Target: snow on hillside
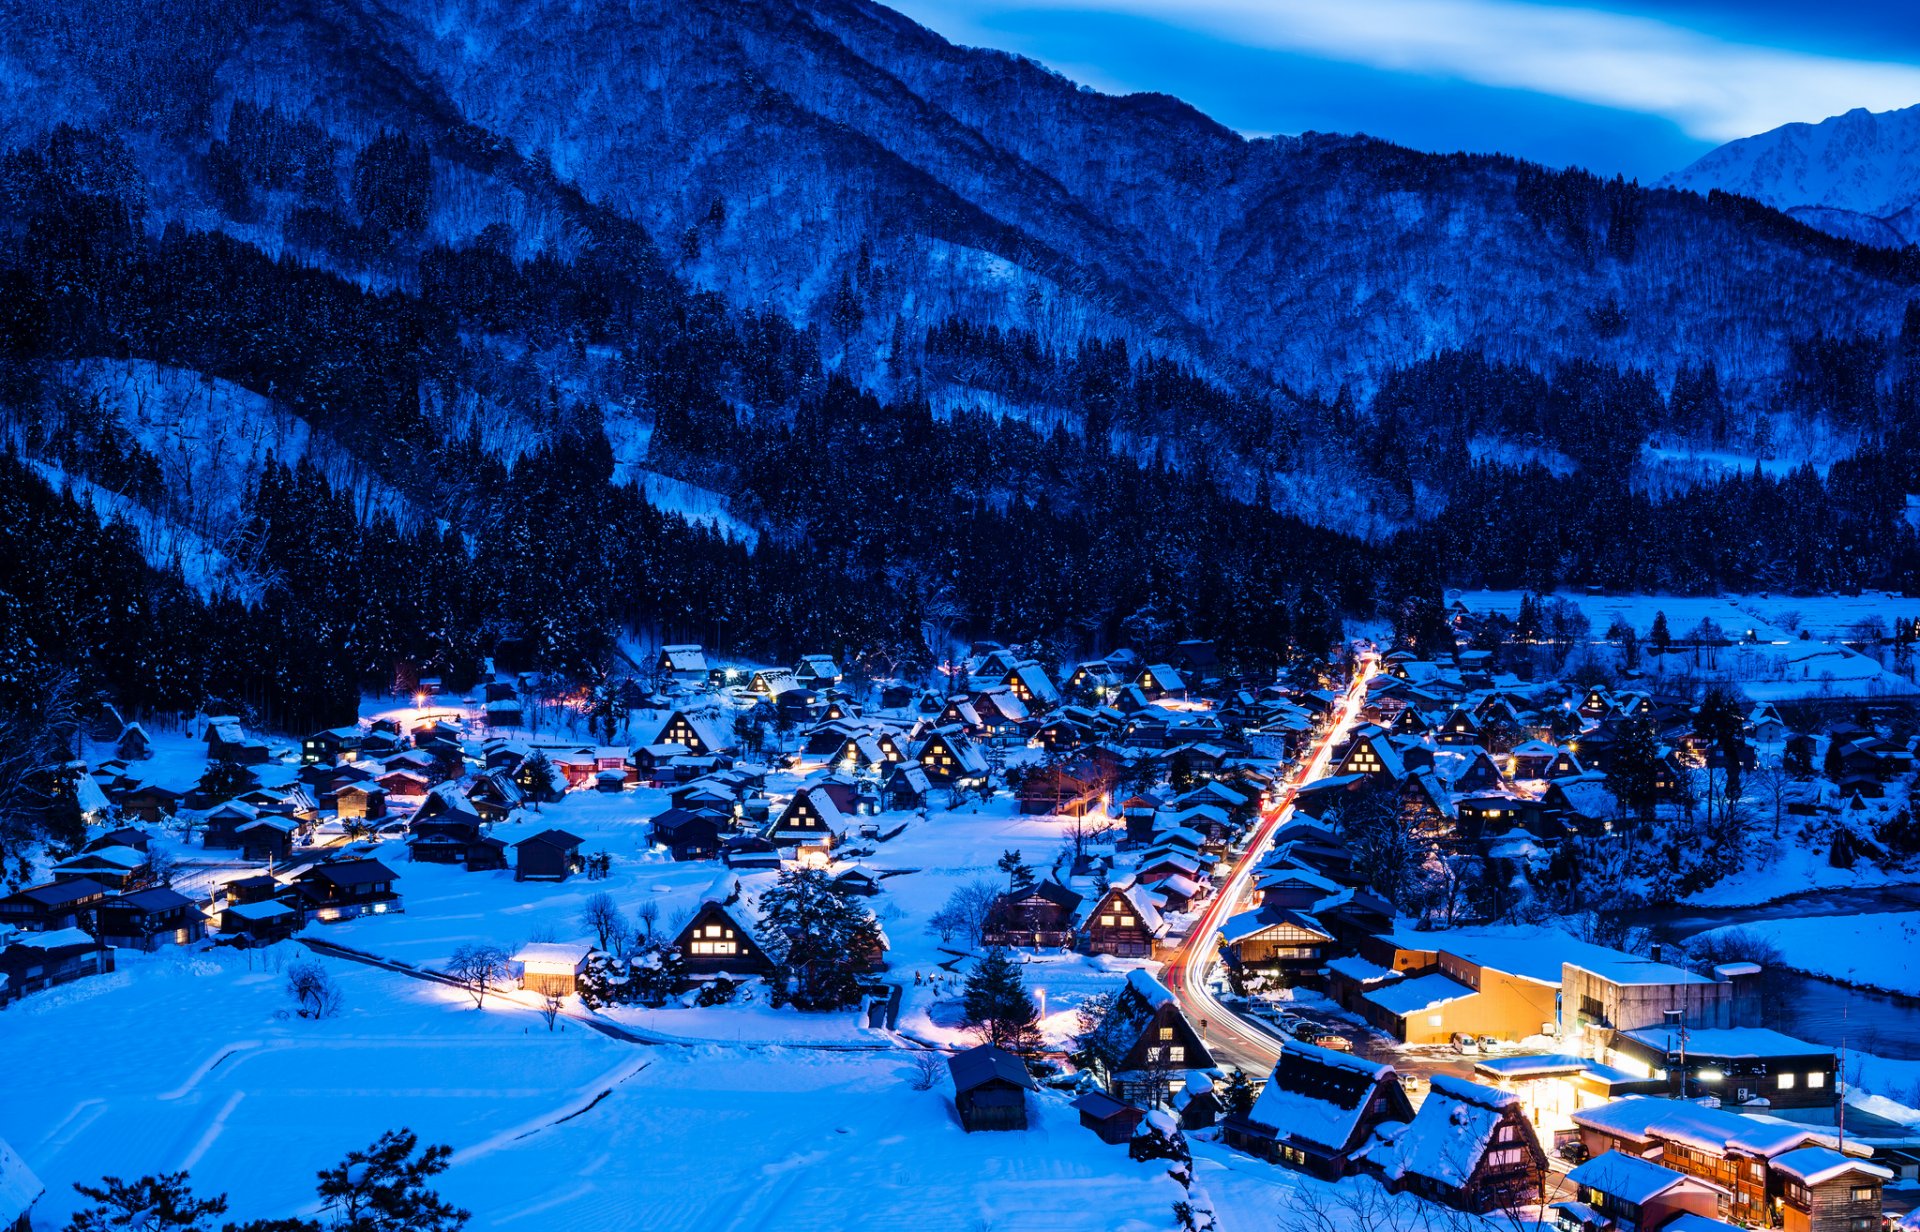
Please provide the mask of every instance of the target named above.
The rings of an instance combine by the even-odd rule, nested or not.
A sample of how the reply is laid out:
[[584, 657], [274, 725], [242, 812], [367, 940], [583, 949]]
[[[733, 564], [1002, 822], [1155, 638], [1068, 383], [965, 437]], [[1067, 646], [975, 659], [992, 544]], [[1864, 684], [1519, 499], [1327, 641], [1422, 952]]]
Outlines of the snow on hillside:
[[148, 361], [96, 358], [59, 365], [58, 374], [80, 393], [98, 396], [140, 443], [157, 457], [176, 517], [200, 534], [218, 538], [236, 525], [245, 495], [269, 452], [286, 463], [309, 460], [333, 485], [351, 494], [362, 519], [384, 512], [409, 525], [418, 516], [404, 496], [371, 474], [348, 453], [315, 436], [306, 421], [267, 398], [228, 381]]
[[250, 601], [259, 598], [260, 581], [238, 566], [219, 546], [196, 532], [85, 479], [72, 476], [53, 466], [30, 458], [29, 464], [57, 489], [71, 492], [78, 498], [87, 502], [104, 522], [118, 516], [133, 528], [137, 542], [149, 562], [158, 568], [177, 563], [188, 585], [205, 598], [227, 589]]
[[[1877, 114], [1859, 108], [1815, 124], [1795, 123], [1723, 145], [1663, 181], [1664, 185], [1703, 192], [1718, 189], [1745, 195], [1782, 210], [1794, 211], [1810, 224], [1852, 238], [1867, 238], [1874, 229], [1844, 216], [1870, 220], [1891, 220], [1920, 205], [1920, 106]], [[1908, 215], [1889, 229], [1908, 243], [1920, 238], [1920, 220]]]

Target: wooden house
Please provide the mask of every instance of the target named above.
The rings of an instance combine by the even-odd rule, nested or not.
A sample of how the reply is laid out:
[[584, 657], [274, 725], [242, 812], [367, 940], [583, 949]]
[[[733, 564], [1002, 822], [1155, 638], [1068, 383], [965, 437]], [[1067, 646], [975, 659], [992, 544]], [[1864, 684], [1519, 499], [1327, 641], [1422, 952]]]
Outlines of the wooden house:
[[706, 718], [675, 710], [668, 718], [650, 744], [674, 744], [682, 746], [687, 752], [697, 755], [716, 755], [724, 752], [731, 745]]
[[822, 786], [804, 787], [794, 793], [770, 827], [766, 836], [777, 845], [795, 845], [802, 851], [829, 852], [847, 828], [848, 821], [830, 792]]
[[1079, 1114], [1080, 1124], [1094, 1132], [1101, 1141], [1114, 1145], [1125, 1145], [1130, 1141], [1145, 1114], [1143, 1110], [1117, 1099], [1101, 1090], [1089, 1090], [1076, 1097], [1072, 1102]]
[[[486, 834], [484, 819], [478, 813], [456, 805], [446, 806], [427, 816], [416, 815], [410, 827], [411, 835], [407, 844], [411, 859], [422, 863], [462, 864], [470, 871], [497, 870], [507, 868], [506, 847], [504, 841]], [[445, 800], [445, 795], [435, 795], [430, 800]]]
[[1382, 1139], [1356, 1156], [1390, 1187], [1475, 1214], [1539, 1205], [1549, 1162], [1531, 1122], [1526, 1118], [1519, 1095], [1442, 1073], [1435, 1073], [1427, 1097], [1411, 1120], [1399, 1129], [1384, 1127]]
[[923, 807], [932, 788], [931, 779], [926, 770], [917, 760], [890, 765], [883, 773], [882, 796], [884, 807], [890, 810], [905, 810]]
[[1156, 942], [1165, 936], [1168, 928], [1146, 886], [1130, 880], [1108, 888], [1088, 916], [1085, 926], [1088, 953], [1131, 958], [1152, 958]]
[[1232, 951], [1242, 967], [1282, 977], [1289, 985], [1311, 982], [1323, 966], [1335, 939], [1314, 917], [1271, 902], [1235, 914], [1220, 924], [1221, 945]]
[[1883, 1191], [1894, 1172], [1880, 1164], [1824, 1146], [1807, 1146], [1773, 1157], [1769, 1166], [1775, 1182], [1780, 1218], [1778, 1225], [1786, 1232], [1850, 1232], [1881, 1227], [1883, 1217]]
[[1677, 1172], [1650, 1160], [1619, 1151], [1608, 1151], [1585, 1161], [1567, 1174], [1566, 1181], [1577, 1197], [1554, 1204], [1560, 1232], [1655, 1232], [1688, 1216], [1724, 1223], [1728, 1191], [1722, 1186]]
[[559, 829], [548, 829], [514, 843], [516, 881], [537, 880], [563, 881], [573, 874], [583, 871], [585, 866], [580, 850], [584, 840]]
[[350, 859], [315, 866], [293, 877], [288, 886], [294, 901], [311, 917], [327, 922], [354, 918], [364, 914], [383, 914], [400, 910], [401, 897], [393, 888], [398, 876], [377, 859]]
[[1037, 660], [1024, 660], [1011, 667], [1000, 680], [1030, 711], [1038, 712], [1050, 709], [1060, 702], [1060, 692], [1042, 665]]
[[358, 726], [327, 729], [309, 734], [301, 742], [301, 763], [306, 764], [333, 764], [354, 760], [363, 743], [363, 734]]
[[663, 645], [654, 665], [656, 676], [679, 684], [697, 686], [707, 681], [710, 670], [702, 646], [695, 644]]
[[1170, 664], [1163, 663], [1145, 666], [1134, 679], [1133, 683], [1150, 700], [1184, 694], [1189, 686], [1178, 670]]
[[1472, 712], [1462, 708], [1456, 708], [1448, 714], [1434, 730], [1432, 734], [1437, 743], [1444, 746], [1480, 745], [1483, 738], [1481, 725]]
[[356, 782], [343, 785], [334, 794], [335, 813], [341, 820], [356, 819], [372, 821], [384, 818], [388, 815], [388, 790], [376, 782]]
[[1106, 1078], [1108, 1092], [1129, 1102], [1148, 1107], [1168, 1101], [1176, 1082], [1174, 1075], [1215, 1069], [1215, 1061], [1205, 1043], [1164, 984], [1143, 969], [1130, 972], [1125, 987], [1117, 994], [1109, 1013], [1120, 1015], [1132, 1039], [1115, 1039], [1116, 1057]]
[[1123, 683], [1123, 677], [1114, 665], [1105, 660], [1093, 660], [1076, 664], [1069, 674], [1064, 685], [1065, 692], [1076, 697], [1093, 700], [1103, 699], [1118, 690]]
[[387, 770], [377, 775], [374, 781], [387, 792], [388, 797], [416, 798], [426, 796], [433, 785], [431, 774], [427, 770], [413, 766], [401, 765]]
[[651, 820], [652, 841], [656, 846], [668, 850], [676, 861], [704, 860], [718, 858], [727, 827], [724, 819], [709, 812], [695, 813], [683, 808], [671, 808]]
[[269, 863], [286, 863], [292, 856], [295, 833], [300, 827], [293, 819], [281, 816], [264, 815], [237, 828], [236, 834], [242, 858], [251, 861]]
[[752, 928], [747, 925], [752, 917], [744, 902], [734, 893], [710, 892], [676, 939], [688, 975], [697, 978], [723, 974], [739, 977], [769, 974], [773, 963], [761, 948]]
[[79, 928], [63, 928], [19, 934], [0, 951], [0, 1005], [25, 995], [115, 969], [114, 950]]
[[1224, 1140], [1230, 1145], [1266, 1159], [1331, 1180], [1349, 1173], [1355, 1153], [1374, 1139], [1376, 1130], [1389, 1122], [1409, 1123], [1414, 1113], [1392, 1066], [1289, 1039], [1283, 1043], [1280, 1058], [1257, 1100], [1245, 1116], [1229, 1116], [1224, 1124]]
[[272, 756], [266, 744], [246, 739], [239, 718], [231, 716], [217, 716], [206, 719], [205, 739], [209, 761], [227, 761], [242, 765], [254, 765], [266, 763]]
[[9, 927], [31, 932], [54, 931], [91, 926], [96, 907], [108, 897], [109, 888], [89, 878], [76, 878], [21, 889], [0, 899], [0, 928]]
[[1379, 774], [1396, 781], [1404, 777], [1406, 772], [1399, 751], [1387, 737], [1385, 730], [1375, 725], [1355, 730], [1334, 774], [1339, 775], [1361, 774], [1372, 775]]
[[836, 687], [842, 682], [843, 674], [839, 666], [832, 656], [820, 654], [804, 655], [794, 669], [793, 678], [800, 686], [818, 691]]
[[987, 946], [1049, 948], [1067, 948], [1073, 944], [1077, 914], [1083, 900], [1081, 895], [1048, 879], [1021, 893], [1002, 895], [993, 908], [983, 933], [983, 943]]
[[151, 865], [146, 852], [131, 847], [108, 846], [86, 850], [79, 855], [55, 864], [51, 872], [56, 881], [89, 879], [115, 891], [138, 889], [153, 882]]
[[299, 907], [274, 899], [244, 902], [230, 902], [218, 915], [218, 930], [223, 941], [249, 946], [269, 945], [289, 938], [303, 927], [306, 920], [305, 914]]
[[1027, 1128], [1026, 1094], [1039, 1089], [1020, 1057], [987, 1043], [956, 1054], [947, 1059], [955, 1091], [955, 1106], [962, 1125], [967, 1132], [987, 1130], [1023, 1130]]
[[986, 757], [979, 747], [957, 725], [933, 729], [915, 750], [914, 757], [923, 768], [930, 783], [936, 786], [977, 787], [985, 782], [989, 770]]
[[205, 917], [193, 900], [169, 888], [155, 887], [122, 894], [103, 900], [96, 908], [96, 931], [103, 943], [122, 948], [152, 951], [169, 944], [188, 944], [204, 935]]
[[571, 996], [577, 991], [579, 978], [584, 971], [592, 947], [582, 944], [552, 943], [529, 943], [521, 948], [510, 960], [520, 968], [520, 988], [545, 996]]
[[123, 728], [115, 742], [115, 756], [127, 762], [146, 760], [152, 756], [152, 740], [139, 723], [129, 723]]
[[723, 839], [720, 857], [730, 869], [746, 871], [780, 868], [782, 862], [779, 849], [769, 840], [757, 834], [736, 834]]
[[186, 793], [158, 783], [142, 782], [131, 786], [119, 793], [116, 803], [123, 817], [154, 823], [172, 817], [181, 804]]
[[1022, 814], [1082, 817], [1102, 806], [1111, 789], [1113, 780], [1099, 764], [1089, 759], [1074, 759], [1033, 768], [1022, 782], [1019, 791], [1019, 809]]

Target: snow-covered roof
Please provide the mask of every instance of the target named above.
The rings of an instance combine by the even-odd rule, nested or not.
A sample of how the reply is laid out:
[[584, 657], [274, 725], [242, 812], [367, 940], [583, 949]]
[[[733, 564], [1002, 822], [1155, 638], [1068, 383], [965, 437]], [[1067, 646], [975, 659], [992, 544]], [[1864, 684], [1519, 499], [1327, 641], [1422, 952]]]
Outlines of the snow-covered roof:
[[1330, 1149], [1345, 1149], [1352, 1141], [1376, 1082], [1392, 1073], [1392, 1067], [1347, 1054], [1288, 1039], [1269, 1081], [1250, 1111], [1249, 1118], [1276, 1131]]
[[1465, 1185], [1479, 1165], [1508, 1106], [1517, 1104], [1519, 1096], [1438, 1072], [1432, 1076], [1430, 1092], [1411, 1122], [1366, 1153], [1393, 1179], [1409, 1174], [1428, 1178], [1455, 1189]]
[[1585, 1162], [1568, 1173], [1568, 1181], [1577, 1186], [1588, 1186], [1612, 1197], [1628, 1202], [1643, 1205], [1677, 1187], [1695, 1185], [1725, 1193], [1725, 1189], [1710, 1182], [1688, 1176], [1645, 1159], [1618, 1151], [1608, 1151]]
[[1176, 1003], [1173, 994], [1160, 980], [1142, 969], [1136, 969], [1128, 974], [1128, 985], [1131, 990], [1145, 1001], [1148, 1006], [1156, 1010], [1164, 1006]]
[[148, 857], [136, 849], [124, 846], [110, 846], [89, 851], [56, 865], [59, 870], [78, 870], [101, 866], [128, 871], [139, 868], [148, 862]]
[[1442, 974], [1434, 973], [1390, 984], [1366, 994], [1365, 999], [1390, 1013], [1403, 1016], [1429, 1010], [1475, 995], [1475, 990], [1461, 984]]
[[295, 908], [276, 900], [267, 900], [259, 902], [231, 905], [225, 909], [225, 913], [234, 915], [243, 920], [258, 922], [282, 917], [295, 913]]
[[[1810, 1043], [1767, 1028], [1690, 1028], [1686, 1028], [1684, 1044], [1686, 1051], [1697, 1056], [1756, 1058], [1770, 1057], [1832, 1057], [1835, 1050], [1829, 1046]], [[1682, 1044], [1677, 1031], [1663, 1026], [1624, 1031], [1629, 1038], [1646, 1046], [1666, 1052], [1678, 1052]]]
[[1404, 978], [1402, 973], [1371, 962], [1356, 955], [1349, 955], [1330, 960], [1326, 965], [1328, 972], [1342, 975], [1359, 983], [1398, 980]]
[[50, 950], [79, 945], [90, 946], [97, 944], [92, 936], [78, 927], [19, 934], [14, 941], [14, 945]]
[[527, 943], [512, 956], [512, 961], [523, 964], [572, 968], [577, 967], [592, 951], [592, 947], [582, 943], [536, 943]]
[[1768, 1117], [1745, 1116], [1725, 1110], [1649, 1096], [1632, 1096], [1573, 1112], [1574, 1123], [1619, 1137], [1644, 1140], [1663, 1139], [1717, 1154], [1733, 1148], [1769, 1158], [1808, 1144], [1838, 1146], [1838, 1140], [1831, 1134], [1812, 1127]]
[[1892, 1178], [1894, 1172], [1886, 1167], [1822, 1146], [1809, 1146], [1782, 1153], [1771, 1160], [1772, 1167], [1796, 1178], [1808, 1185], [1816, 1185], [1848, 1173], [1864, 1174], [1884, 1181]]
[[6, 1140], [0, 1138], [0, 1228], [10, 1228], [21, 1221], [31, 1207], [45, 1192], [45, 1187]]

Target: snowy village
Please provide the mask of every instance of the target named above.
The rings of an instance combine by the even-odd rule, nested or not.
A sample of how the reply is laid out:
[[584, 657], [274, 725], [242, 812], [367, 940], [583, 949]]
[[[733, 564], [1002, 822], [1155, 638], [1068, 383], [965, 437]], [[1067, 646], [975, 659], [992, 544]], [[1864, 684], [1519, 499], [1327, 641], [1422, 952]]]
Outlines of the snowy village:
[[928, 1195], [966, 1211], [1009, 1182], [1019, 1219], [1080, 1226], [1398, 1228], [1553, 1225], [1559, 1232], [1877, 1229], [1920, 1197], [1919, 835], [1908, 807], [1920, 724], [1899, 694], [1912, 628], [1891, 596], [1822, 602], [1573, 598], [1473, 591], [1407, 630], [1378, 629], [1268, 678], [1249, 678], [1200, 639], [1054, 664], [981, 640], [923, 680], [851, 678], [829, 653], [769, 667], [666, 644], [594, 691], [499, 671], [470, 691], [365, 697], [359, 723], [294, 735], [257, 730], [231, 714], [137, 721], [103, 710], [60, 780], [79, 821], [0, 901], [0, 1035], [17, 1064], [3, 1108], [5, 1217], [21, 1232], [78, 1217], [105, 1173], [261, 1220], [305, 1209], [308, 1174], [385, 1158], [384, 1184], [418, 1202], [438, 1169], [463, 1203], [512, 1216], [607, 1206], [619, 1222], [804, 1223], [849, 1201], [901, 1208]]
[[327, 0], [9, 0], [0, 30], [0, 1232], [1920, 1232], [1920, 28], [1914, 0]]

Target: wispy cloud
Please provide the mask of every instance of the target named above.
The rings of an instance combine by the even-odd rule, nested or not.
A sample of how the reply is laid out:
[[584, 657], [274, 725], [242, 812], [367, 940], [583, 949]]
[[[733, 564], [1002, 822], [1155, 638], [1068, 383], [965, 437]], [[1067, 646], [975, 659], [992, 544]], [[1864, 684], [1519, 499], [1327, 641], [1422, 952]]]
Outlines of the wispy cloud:
[[1248, 46], [1303, 53], [1370, 67], [1523, 90], [1668, 118], [1694, 137], [1718, 143], [1795, 121], [1815, 121], [1857, 107], [1888, 110], [1920, 103], [1920, 66], [1901, 62], [1855, 59], [1731, 41], [1644, 16], [1508, 0], [1031, 0], [921, 0], [908, 8], [963, 17], [1037, 7], [1121, 13], [1148, 18]]

